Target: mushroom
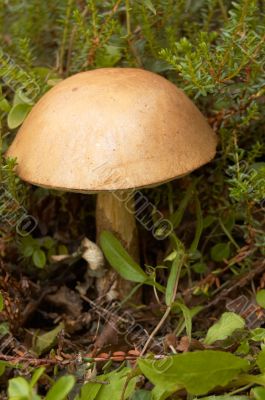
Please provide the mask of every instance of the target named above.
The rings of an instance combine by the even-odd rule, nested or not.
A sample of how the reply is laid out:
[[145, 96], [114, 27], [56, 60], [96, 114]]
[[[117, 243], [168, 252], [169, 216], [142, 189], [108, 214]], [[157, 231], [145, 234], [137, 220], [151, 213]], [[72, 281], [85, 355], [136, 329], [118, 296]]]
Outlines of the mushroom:
[[[17, 173], [24, 180], [33, 184], [47, 188], [85, 193], [98, 193], [96, 215], [98, 235], [102, 230], [111, 230], [121, 241], [130, 254], [137, 259], [138, 254], [137, 233], [134, 211], [132, 190], [157, 185], [187, 174], [208, 162], [214, 157], [217, 142], [215, 134], [201, 113], [187, 96], [172, 83], [157, 74], [137, 68], [104, 68], [79, 73], [60, 82], [45, 94], [33, 108], [27, 117], [8, 151], [6, 155], [17, 159]], [[125, 292], [128, 288], [123, 281], [120, 286]]]

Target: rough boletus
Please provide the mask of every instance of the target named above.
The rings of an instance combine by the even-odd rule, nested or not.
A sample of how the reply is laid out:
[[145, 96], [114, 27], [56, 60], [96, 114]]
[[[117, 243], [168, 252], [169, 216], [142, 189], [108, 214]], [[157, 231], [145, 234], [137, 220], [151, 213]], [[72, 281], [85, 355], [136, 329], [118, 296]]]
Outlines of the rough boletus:
[[[201, 113], [187, 96], [173, 84], [161, 76], [141, 69], [131, 68], [106, 68], [79, 73], [64, 80], [47, 92], [37, 103], [27, 117], [8, 151], [7, 156], [17, 158], [17, 173], [24, 180], [38, 186], [66, 191], [74, 191], [84, 193], [98, 193], [97, 202], [97, 232], [105, 229], [110, 230], [119, 238], [132, 256], [137, 256], [137, 238], [135, 218], [133, 211], [133, 196], [130, 196], [130, 207], [128, 201], [123, 201], [122, 192], [157, 185], [188, 173], [208, 162], [215, 156], [216, 136]], [[129, 289], [124, 282], [120, 281], [120, 293]]]

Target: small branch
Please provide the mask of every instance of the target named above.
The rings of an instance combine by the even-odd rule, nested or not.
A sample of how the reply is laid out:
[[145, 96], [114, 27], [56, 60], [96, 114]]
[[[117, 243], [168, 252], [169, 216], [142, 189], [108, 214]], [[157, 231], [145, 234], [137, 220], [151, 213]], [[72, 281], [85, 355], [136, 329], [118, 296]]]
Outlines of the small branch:
[[[62, 362], [56, 359], [41, 359], [24, 357], [12, 356], [1, 354], [0, 355], [0, 361], [6, 361], [12, 363], [17, 364], [25, 362], [29, 364], [30, 365], [36, 366], [43, 365], [59, 364]], [[70, 362], [70, 360], [63, 360], [64, 362], [64, 364]]]

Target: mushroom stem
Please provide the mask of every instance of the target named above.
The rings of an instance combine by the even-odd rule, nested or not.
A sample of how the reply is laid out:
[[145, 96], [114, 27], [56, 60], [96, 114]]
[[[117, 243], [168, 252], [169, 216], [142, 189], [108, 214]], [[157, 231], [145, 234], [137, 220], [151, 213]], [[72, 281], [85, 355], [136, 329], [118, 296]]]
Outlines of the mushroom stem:
[[[138, 239], [136, 223], [134, 212], [134, 197], [133, 192], [116, 191], [114, 192], [102, 192], [98, 194], [97, 199], [96, 213], [97, 233], [97, 241], [99, 241], [100, 233], [105, 230], [111, 231], [120, 241], [130, 255], [135, 261], [139, 261], [139, 254]], [[135, 285], [132, 282], [126, 281], [116, 274], [113, 269], [109, 269], [103, 278], [99, 278], [97, 286], [98, 288], [99, 295], [103, 295], [107, 293], [115, 286], [115, 290], [119, 299], [122, 299], [127, 296]]]

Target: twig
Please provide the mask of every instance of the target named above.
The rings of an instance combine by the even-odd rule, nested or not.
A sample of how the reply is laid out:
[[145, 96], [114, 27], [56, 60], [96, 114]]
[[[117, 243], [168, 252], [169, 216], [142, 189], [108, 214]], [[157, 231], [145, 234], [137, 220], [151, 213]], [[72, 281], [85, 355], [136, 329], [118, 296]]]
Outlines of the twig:
[[[71, 358], [64, 358], [60, 360], [56, 358], [51, 359], [47, 358], [31, 358], [23, 356], [12, 356], [8, 355], [0, 354], [0, 361], [5, 361], [14, 364], [26, 363], [33, 366], [46, 365], [55, 365], [59, 364], [64, 365], [82, 361], [91, 363], [112, 361], [118, 362], [129, 361], [135, 361], [140, 358], [140, 352], [134, 351], [136, 350], [132, 350], [127, 353], [120, 351], [118, 351], [110, 354], [102, 353], [94, 357], [89, 354], [81, 356], [79, 355], [67, 356]], [[155, 355], [153, 356], [155, 360], [163, 359], [167, 357], [166, 353], [165, 355]]]
[[[40, 359], [24, 357], [12, 356], [1, 354], [0, 355], [0, 361], [6, 361], [11, 363], [18, 364], [23, 362], [27, 362], [28, 364], [36, 366], [41, 365], [60, 364], [58, 363], [62, 362], [56, 359], [44, 359], [46, 358]], [[65, 363], [70, 363], [71, 360], [63, 360], [65, 365]]]
[[169, 315], [171, 310], [171, 306], [168, 306], [166, 310], [166, 311], [156, 327], [152, 332], [149, 337], [144, 346], [141, 353], [141, 356], [143, 356], [147, 349], [150, 343], [156, 334], [160, 329], [163, 325]]
[[163, 325], [170, 313], [172, 305], [174, 302], [176, 296], [180, 274], [183, 265], [184, 259], [184, 254], [181, 259], [173, 290], [172, 298], [170, 304], [168, 305], [166, 310], [163, 316], [156, 327], [155, 328], [150, 335], [143, 348], [139, 356], [143, 356], [152, 340], [156, 334], [160, 329]]

